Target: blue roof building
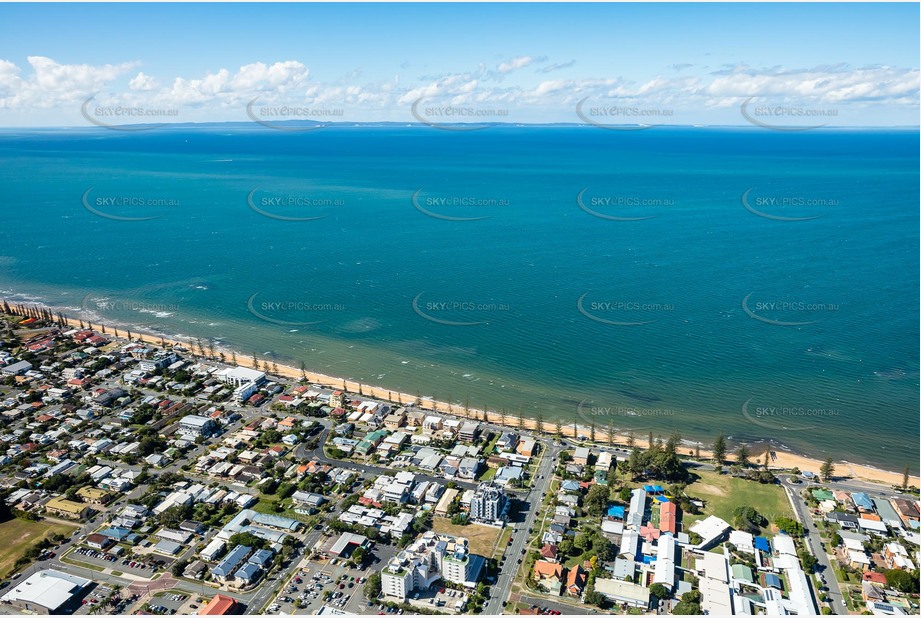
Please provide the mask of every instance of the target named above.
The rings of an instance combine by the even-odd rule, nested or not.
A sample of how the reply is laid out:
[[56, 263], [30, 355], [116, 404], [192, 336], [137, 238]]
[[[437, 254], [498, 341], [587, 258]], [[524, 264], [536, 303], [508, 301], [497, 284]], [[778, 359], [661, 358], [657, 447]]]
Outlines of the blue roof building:
[[778, 590], [783, 590], [782, 583], [780, 579], [776, 574], [770, 573], [765, 573], [764, 577], [765, 579], [765, 585], [768, 587], [774, 588]]
[[231, 575], [240, 565], [249, 554], [251, 550], [249, 546], [239, 545], [232, 550], [216, 565], [211, 570], [212, 576], [225, 579], [228, 579]]
[[121, 541], [127, 538], [131, 534], [131, 530], [121, 527], [112, 527], [100, 531], [100, 534], [113, 539], [117, 541]]
[[273, 550], [267, 549], [260, 549], [255, 552], [248, 558], [247, 563], [252, 564], [264, 568], [271, 560], [274, 554]]
[[765, 537], [756, 537], [754, 541], [754, 547], [760, 551], [770, 553], [771, 550], [769, 540]]
[[866, 493], [858, 492], [851, 493], [851, 497], [857, 507], [862, 510], [869, 511], [874, 511], [874, 506], [872, 501]]
[[580, 492], [580, 485], [578, 481], [574, 480], [564, 480], [561, 485], [561, 490], [567, 492]]
[[260, 566], [251, 563], [247, 563], [235, 572], [234, 576], [236, 579], [246, 583], [251, 583], [255, 581], [261, 572]]

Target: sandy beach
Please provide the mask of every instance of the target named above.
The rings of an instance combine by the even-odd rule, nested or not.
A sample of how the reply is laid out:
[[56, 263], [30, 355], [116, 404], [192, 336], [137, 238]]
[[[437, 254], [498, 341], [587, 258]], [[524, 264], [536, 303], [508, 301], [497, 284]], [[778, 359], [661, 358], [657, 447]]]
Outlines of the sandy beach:
[[[423, 397], [420, 401], [417, 396], [310, 371], [304, 371], [287, 365], [277, 364], [277, 375], [298, 380], [305, 376], [310, 383], [344, 390], [350, 393], [403, 405], [414, 403], [418, 409], [429, 410], [462, 418], [485, 419], [483, 410], [460, 406]], [[836, 476], [846, 476], [859, 480], [891, 486], [902, 485], [903, 473], [883, 470], [875, 467], [842, 461], [834, 461]], [[820, 472], [821, 461], [781, 450], [775, 450], [776, 458], [769, 465], [769, 469], [780, 470], [798, 468], [802, 471]], [[532, 431], [537, 429], [537, 420], [489, 411], [486, 415], [490, 423], [516, 428], [520, 426]], [[154, 335], [131, 331], [132, 338], [156, 345], [164, 342], [168, 345], [180, 345], [192, 352], [193, 341], [185, 342]], [[628, 435], [615, 434], [612, 442], [604, 428], [597, 427], [595, 431], [596, 444], [604, 445], [613, 443], [620, 446], [627, 446]], [[558, 429], [562, 435], [569, 438], [580, 436], [589, 437], [589, 428], [566, 424]], [[247, 367], [254, 367], [253, 358], [237, 353], [237, 364]], [[550, 421], [543, 421], [543, 433], [551, 435], [557, 434], [557, 425]], [[751, 462], [762, 462], [764, 451], [753, 447], [750, 458]], [[106, 324], [107, 332], [118, 328], [120, 337], [126, 339], [125, 327]], [[633, 438], [639, 447], [649, 447], [648, 440], [638, 435]], [[216, 354], [223, 352], [229, 361], [232, 350], [215, 347]], [[67, 323], [72, 327], [80, 327], [80, 320], [67, 317]], [[910, 476], [909, 484], [918, 487], [921, 483], [918, 476]], [[701, 445], [700, 452], [702, 458], [712, 457], [712, 453]], [[680, 448], [682, 454], [688, 455], [694, 451], [693, 445]], [[102, 325], [92, 324], [97, 330]], [[86, 320], [82, 320], [86, 326], [90, 323]]]

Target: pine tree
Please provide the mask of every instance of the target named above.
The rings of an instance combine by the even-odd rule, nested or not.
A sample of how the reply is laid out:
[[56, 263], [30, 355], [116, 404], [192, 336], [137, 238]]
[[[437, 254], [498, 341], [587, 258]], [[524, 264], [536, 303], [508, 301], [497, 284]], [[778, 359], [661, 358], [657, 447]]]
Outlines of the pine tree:
[[590, 424], [590, 442], [594, 443], [596, 438], [596, 429], [594, 421], [593, 420]]
[[714, 461], [720, 466], [724, 464], [727, 451], [726, 441], [724, 435], [720, 433], [714, 442], [712, 449]]
[[904, 469], [901, 487], [905, 490], [908, 486], [910, 478], [910, 472], [909, 465], [906, 465]]
[[822, 464], [820, 468], [820, 474], [823, 480], [827, 482], [831, 480], [834, 475], [835, 468], [832, 457], [827, 457]]
[[744, 468], [749, 468], [749, 449], [745, 444], [741, 444], [738, 448], [736, 452], [736, 457], [738, 465]]

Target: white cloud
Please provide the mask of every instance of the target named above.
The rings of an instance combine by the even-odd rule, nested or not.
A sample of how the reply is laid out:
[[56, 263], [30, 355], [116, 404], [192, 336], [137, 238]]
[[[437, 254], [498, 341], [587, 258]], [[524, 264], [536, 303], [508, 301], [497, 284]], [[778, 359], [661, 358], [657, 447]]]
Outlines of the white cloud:
[[222, 120], [239, 118], [248, 102], [258, 97], [259, 104], [312, 105], [345, 109], [347, 121], [353, 118], [367, 120], [405, 117], [409, 106], [422, 98], [457, 104], [498, 105], [525, 114], [546, 109], [565, 121], [577, 102], [591, 96], [593, 100], [618, 99], [635, 105], [666, 106], [678, 110], [719, 110], [737, 106], [748, 97], [773, 98], [778, 101], [846, 106], [917, 106], [919, 97], [919, 70], [880, 65], [854, 68], [842, 63], [810, 67], [753, 67], [743, 64], [725, 65], [709, 73], [705, 67], [670, 65], [666, 74], [633, 81], [617, 76], [587, 76], [576, 79], [546, 79], [547, 72], [573, 66], [576, 60], [549, 65], [521, 75], [514, 85], [504, 86], [507, 74], [519, 68], [545, 63], [545, 59], [522, 55], [490, 68], [480, 62], [468, 70], [418, 76], [406, 75], [364, 81], [357, 71], [330, 84], [309, 79], [311, 72], [303, 62], [291, 59], [271, 63], [255, 62], [233, 69], [218, 67], [199, 76], [156, 76], [143, 72], [130, 73], [137, 63], [94, 65], [61, 63], [42, 56], [31, 56], [25, 69], [8, 60], [0, 59], [0, 107], [11, 109], [50, 108], [71, 109], [94, 94], [98, 103], [195, 109], [195, 118]]
[[158, 88], [158, 83], [156, 79], [140, 71], [129, 83], [130, 90], [149, 92]]
[[99, 66], [84, 64], [61, 64], [50, 58], [39, 56], [29, 56], [27, 60], [32, 70], [31, 74], [24, 78], [20, 77], [21, 70], [11, 62], [4, 60], [0, 61], [0, 86], [2, 94], [0, 101], [0, 107], [52, 107], [82, 101], [102, 90], [106, 85], [135, 67], [137, 63], [108, 64]]
[[498, 65], [497, 70], [499, 73], [504, 74], [511, 72], [518, 69], [526, 67], [534, 62], [534, 58], [530, 56], [521, 56]]

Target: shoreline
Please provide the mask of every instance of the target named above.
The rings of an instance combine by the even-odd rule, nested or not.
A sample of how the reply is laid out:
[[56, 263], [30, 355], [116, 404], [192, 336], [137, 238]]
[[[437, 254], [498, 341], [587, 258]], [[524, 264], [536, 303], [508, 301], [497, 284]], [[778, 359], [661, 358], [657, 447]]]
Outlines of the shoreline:
[[[531, 431], [537, 431], [538, 419], [523, 417], [507, 414], [473, 408], [466, 409], [449, 402], [438, 401], [376, 386], [361, 383], [309, 370], [304, 370], [273, 361], [269, 364], [278, 365], [276, 375], [296, 380], [305, 376], [308, 382], [341, 389], [362, 397], [369, 397], [399, 405], [415, 404], [417, 409], [482, 421], [486, 418], [489, 423], [514, 429], [522, 428]], [[851, 479], [891, 486], [901, 486], [902, 474], [873, 466], [840, 460], [834, 460], [837, 476], [848, 475]], [[789, 450], [775, 450], [769, 442], [765, 442], [766, 448], [762, 450], [758, 444], [748, 443], [752, 449], [750, 460], [754, 463], [759, 462], [766, 450], [772, 450], [776, 456], [768, 468], [808, 470], [817, 474], [823, 462]], [[196, 338], [188, 337], [188, 342], [180, 340], [181, 335], [169, 337], [139, 330], [128, 329], [128, 325], [98, 322], [95, 326], [132, 331], [132, 338], [155, 345], [178, 345], [188, 349], [192, 358], [209, 360], [191, 351]], [[577, 424], [563, 424], [558, 428], [554, 421], [542, 421], [543, 433], [551, 437], [559, 431], [564, 438], [575, 439], [579, 437], [590, 438], [590, 428]], [[253, 359], [234, 350], [215, 345], [215, 352], [236, 355], [238, 365], [253, 368]], [[605, 427], [595, 427], [595, 444], [601, 446], [612, 445]], [[698, 442], [688, 440], [682, 442], [681, 454], [687, 456], [693, 452]], [[78, 328], [81, 321], [90, 326], [92, 322], [68, 316], [62, 313], [66, 322], [72, 328]], [[613, 446], [627, 447], [628, 435], [614, 433]], [[634, 440], [637, 446], [648, 448], [648, 439], [635, 435]], [[713, 453], [701, 443], [700, 454], [702, 459], [711, 458]], [[909, 485], [921, 486], [921, 479], [917, 476], [909, 475]], [[56, 312], [62, 309], [32, 302]], [[126, 342], [128, 337], [120, 333], [118, 338]]]

